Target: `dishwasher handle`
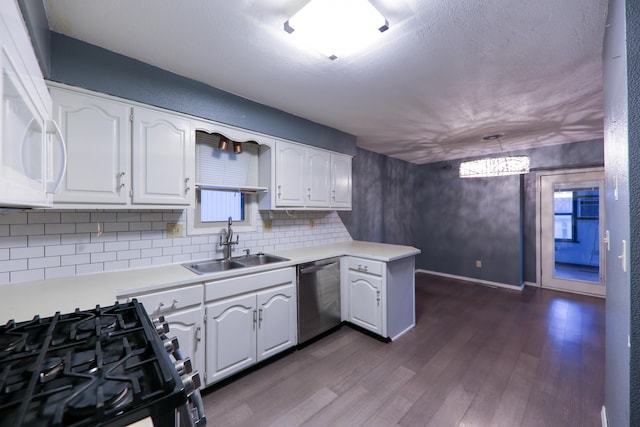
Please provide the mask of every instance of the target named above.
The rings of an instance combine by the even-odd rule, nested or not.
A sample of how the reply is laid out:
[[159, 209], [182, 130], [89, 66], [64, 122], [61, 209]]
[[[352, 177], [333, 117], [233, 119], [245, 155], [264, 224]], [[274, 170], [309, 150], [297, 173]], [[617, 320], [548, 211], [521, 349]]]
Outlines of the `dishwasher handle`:
[[301, 268], [299, 270], [300, 274], [304, 274], [311, 273], [327, 269], [332, 268], [336, 265], [339, 264], [339, 260], [331, 263], [319, 265], [312, 265], [308, 267], [299, 267]]

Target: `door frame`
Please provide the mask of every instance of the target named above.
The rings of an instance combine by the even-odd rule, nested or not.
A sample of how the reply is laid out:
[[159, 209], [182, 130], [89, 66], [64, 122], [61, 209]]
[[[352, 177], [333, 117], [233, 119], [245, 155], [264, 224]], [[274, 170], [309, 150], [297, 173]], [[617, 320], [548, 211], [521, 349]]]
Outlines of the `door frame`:
[[[542, 216], [541, 211], [542, 207], [541, 200], [541, 176], [560, 175], [578, 173], [600, 172], [604, 173], [604, 167], [588, 167], [586, 168], [562, 169], [547, 170], [536, 172], [535, 179], [536, 185], [535, 202], [536, 224], [536, 286], [542, 288], [542, 258], [541, 253], [542, 249], [541, 242], [541, 224]], [[601, 257], [600, 269], [605, 269], [605, 264], [602, 259], [607, 256], [604, 253]], [[602, 280], [606, 279], [605, 271], [601, 271]], [[604, 227], [604, 218], [601, 218], [601, 227]], [[589, 294], [590, 295], [604, 298], [604, 296]], [[601, 200], [604, 200], [604, 195], [601, 195]], [[602, 246], [602, 241], [599, 242]], [[606, 290], [606, 283], [604, 285]]]

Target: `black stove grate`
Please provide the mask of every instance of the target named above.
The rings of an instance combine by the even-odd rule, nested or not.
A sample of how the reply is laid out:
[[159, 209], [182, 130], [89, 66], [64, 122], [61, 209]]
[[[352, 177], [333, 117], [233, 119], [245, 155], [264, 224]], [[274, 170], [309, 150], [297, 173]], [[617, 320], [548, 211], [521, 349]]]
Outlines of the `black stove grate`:
[[11, 321], [0, 328], [0, 427], [11, 426], [123, 426], [149, 416], [158, 417], [173, 416], [175, 408], [185, 403], [187, 398], [181, 381], [142, 305], [135, 301], [129, 303], [64, 314], [57, 314], [48, 318], [35, 317], [32, 321], [18, 323]]

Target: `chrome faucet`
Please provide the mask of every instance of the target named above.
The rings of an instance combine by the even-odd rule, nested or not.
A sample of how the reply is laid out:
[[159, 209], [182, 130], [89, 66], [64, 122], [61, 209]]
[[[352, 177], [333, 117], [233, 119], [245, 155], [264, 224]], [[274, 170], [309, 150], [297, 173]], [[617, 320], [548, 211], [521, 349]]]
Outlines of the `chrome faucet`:
[[219, 236], [220, 241], [219, 244], [224, 247], [223, 249], [224, 259], [230, 259], [232, 251], [232, 245], [237, 245], [239, 242], [239, 236], [236, 236], [235, 242], [233, 240], [232, 219], [231, 215], [228, 219], [228, 224], [226, 234], [224, 241], [222, 235]]

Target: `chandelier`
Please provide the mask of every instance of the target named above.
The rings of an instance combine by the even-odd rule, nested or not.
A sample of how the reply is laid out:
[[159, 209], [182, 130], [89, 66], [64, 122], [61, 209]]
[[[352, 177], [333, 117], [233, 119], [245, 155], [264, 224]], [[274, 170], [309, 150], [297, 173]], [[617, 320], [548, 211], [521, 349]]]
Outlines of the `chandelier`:
[[[523, 174], [528, 173], [530, 169], [530, 160], [529, 156], [503, 156], [505, 157], [486, 158], [468, 161], [464, 161], [460, 164], [459, 171], [459, 178], [465, 178], [490, 177]], [[485, 136], [483, 140], [488, 141], [497, 140], [500, 144], [500, 138], [504, 135], [500, 134]], [[501, 143], [500, 147], [502, 151]]]

